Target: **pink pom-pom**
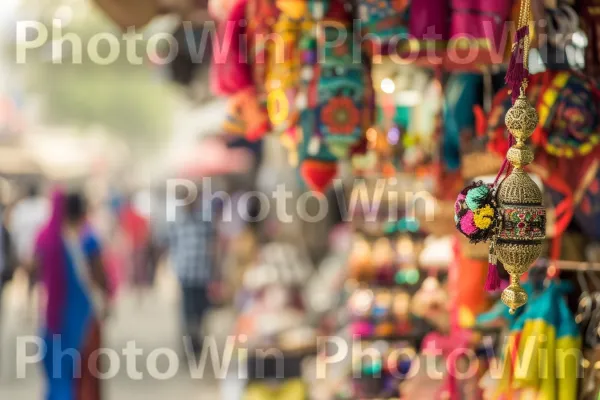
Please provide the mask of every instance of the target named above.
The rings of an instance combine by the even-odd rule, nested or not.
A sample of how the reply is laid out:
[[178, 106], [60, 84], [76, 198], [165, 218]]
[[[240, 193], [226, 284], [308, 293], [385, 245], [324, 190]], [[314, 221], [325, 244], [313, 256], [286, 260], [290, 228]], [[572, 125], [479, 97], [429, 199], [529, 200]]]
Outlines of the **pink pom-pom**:
[[466, 212], [464, 216], [460, 218], [460, 228], [463, 233], [467, 235], [471, 235], [477, 232], [479, 230], [478, 229], [475, 225], [473, 212], [470, 210]]

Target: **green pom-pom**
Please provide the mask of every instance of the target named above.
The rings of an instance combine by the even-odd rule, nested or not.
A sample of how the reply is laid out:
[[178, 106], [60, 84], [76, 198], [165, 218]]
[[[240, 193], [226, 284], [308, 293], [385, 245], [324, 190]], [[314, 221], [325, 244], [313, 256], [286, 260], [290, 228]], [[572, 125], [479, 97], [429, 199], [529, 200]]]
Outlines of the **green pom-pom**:
[[467, 192], [465, 201], [467, 205], [470, 210], [474, 211], [484, 205], [489, 194], [491, 190], [485, 185], [480, 185], [482, 186], [477, 186], [471, 189]]

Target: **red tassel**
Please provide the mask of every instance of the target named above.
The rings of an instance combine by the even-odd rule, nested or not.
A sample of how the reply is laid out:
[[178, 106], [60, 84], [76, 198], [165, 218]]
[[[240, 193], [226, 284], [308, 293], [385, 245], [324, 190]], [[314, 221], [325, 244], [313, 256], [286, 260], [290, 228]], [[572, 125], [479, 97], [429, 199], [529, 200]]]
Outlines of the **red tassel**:
[[500, 287], [500, 279], [498, 271], [497, 265], [493, 263], [488, 263], [488, 273], [485, 284], [484, 289], [489, 292], [493, 292], [497, 291]]
[[525, 25], [517, 30], [515, 37], [515, 47], [512, 53], [511, 57], [505, 78], [505, 83], [510, 87], [513, 104], [520, 94], [520, 88], [523, 80], [529, 78], [529, 73], [524, 64], [524, 48], [523, 39], [529, 35], [529, 26]]
[[495, 253], [495, 241], [492, 241], [489, 252], [488, 275], [485, 284], [484, 289], [489, 292], [493, 292], [497, 291], [500, 287], [500, 279], [497, 266], [497, 257]]

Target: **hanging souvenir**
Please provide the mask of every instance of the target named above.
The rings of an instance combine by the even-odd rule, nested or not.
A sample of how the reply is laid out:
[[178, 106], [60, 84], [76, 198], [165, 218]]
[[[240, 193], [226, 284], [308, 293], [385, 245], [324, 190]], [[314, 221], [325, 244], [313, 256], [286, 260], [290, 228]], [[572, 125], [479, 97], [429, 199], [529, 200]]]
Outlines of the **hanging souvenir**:
[[252, 69], [252, 77], [256, 98], [262, 112], [268, 121], [267, 108], [267, 94], [265, 86], [266, 82], [267, 74], [269, 35], [272, 31], [272, 27], [276, 20], [278, 14], [278, 10], [271, 0], [248, 0], [246, 13], [248, 52], [247, 56]]
[[[600, 232], [596, 225], [588, 222], [600, 219], [600, 211], [594, 201], [595, 182], [594, 161], [598, 158], [600, 150], [600, 88], [594, 80], [574, 71], [548, 71], [531, 77], [527, 92], [531, 100], [538, 98], [536, 106], [540, 121], [532, 137], [532, 142], [536, 147], [536, 168], [555, 204], [555, 216], [552, 230], [555, 237], [560, 236], [571, 222], [574, 214], [581, 229], [593, 238], [600, 238]], [[489, 118], [487, 133], [490, 138], [489, 146], [491, 150], [499, 153], [506, 152], [505, 124], [502, 119], [510, 105], [510, 97], [506, 89], [497, 94]], [[557, 256], [559, 244], [555, 243], [553, 256]]]
[[283, 130], [293, 125], [293, 121], [295, 111], [294, 103], [299, 83], [300, 61], [300, 55], [298, 48], [300, 37], [301, 20], [306, 14], [307, 10], [305, 1], [295, 0], [280, 0], [275, 3], [279, 11], [279, 15], [272, 27], [272, 34], [279, 40], [270, 40], [269, 42], [265, 89], [267, 93], [267, 107], [270, 120], [275, 129]]
[[[506, 82], [511, 89], [514, 103], [505, 116], [506, 127], [512, 135], [505, 163], [493, 184], [475, 183], [464, 189], [458, 197], [455, 207], [456, 215], [455, 220], [459, 231], [474, 242], [491, 241], [488, 278], [497, 282], [496, 260], [500, 260], [510, 276], [510, 285], [502, 292], [502, 299], [512, 313], [527, 302], [527, 295], [520, 285], [520, 278], [540, 255], [542, 251], [542, 241], [545, 237], [546, 219], [541, 190], [526, 172], [524, 168], [533, 161], [534, 153], [524, 142], [533, 134], [538, 122], [538, 115], [525, 96], [529, 76], [527, 66], [530, 42], [528, 34], [531, 9], [529, 0], [523, 0], [510, 66], [506, 76]], [[510, 164], [509, 172], [503, 180], [499, 179]]]
[[[321, 24], [318, 34], [318, 39], [323, 50], [323, 57], [316, 70], [316, 99], [318, 111], [318, 126], [323, 138], [330, 150], [338, 157], [346, 157], [354, 145], [359, 142], [366, 128], [365, 124], [368, 119], [370, 100], [366, 97], [373, 92], [366, 87], [370, 84], [359, 51], [355, 51], [349, 18], [340, 20], [330, 19]], [[348, 31], [344, 41], [340, 43], [338, 30], [340, 26], [345, 26]], [[354, 59], [357, 53], [359, 60]]]
[[245, 22], [246, 18], [247, 0], [239, 0], [232, 3], [228, 16], [219, 24], [219, 36], [224, 48], [230, 49], [224, 55], [217, 51], [213, 51], [213, 59], [211, 71], [211, 84], [213, 93], [221, 95], [230, 96], [227, 117], [223, 127], [226, 132], [236, 134], [242, 133], [250, 140], [257, 140], [269, 130], [269, 126], [264, 108], [260, 104], [253, 81], [252, 72], [247, 55], [242, 53], [247, 48], [246, 43], [241, 42], [247, 38]]

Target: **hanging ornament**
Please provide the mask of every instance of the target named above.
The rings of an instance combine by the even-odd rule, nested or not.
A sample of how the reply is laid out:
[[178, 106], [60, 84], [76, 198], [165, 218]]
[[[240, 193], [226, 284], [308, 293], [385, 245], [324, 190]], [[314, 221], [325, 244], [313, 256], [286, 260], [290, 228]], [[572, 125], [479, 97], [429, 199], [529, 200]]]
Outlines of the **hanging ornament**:
[[[500, 227], [495, 246], [495, 254], [510, 276], [510, 285], [503, 291], [501, 299], [510, 309], [511, 314], [527, 302], [527, 294], [520, 285], [520, 278], [537, 258], [541, 255], [546, 224], [546, 211], [542, 204], [542, 194], [540, 189], [523, 168], [533, 161], [534, 153], [525, 143], [531, 136], [536, 128], [539, 120], [536, 110], [529, 102], [525, 95], [529, 74], [527, 68], [530, 41], [526, 27], [529, 23], [531, 14], [530, 0], [522, 0], [519, 32], [527, 32], [521, 35], [517, 34], [515, 46], [513, 48], [513, 57], [520, 61], [522, 51], [522, 67], [525, 72], [507, 73], [507, 81], [513, 88], [513, 99], [518, 96], [512, 108], [508, 110], [505, 119], [506, 126], [512, 136], [511, 145], [505, 158], [512, 165], [512, 170], [499, 186], [497, 198], [500, 209]], [[522, 78], [519, 89], [515, 89], [515, 81], [508, 79], [516, 76]]]
[[[546, 211], [542, 204], [542, 194], [540, 189], [524, 169], [534, 158], [533, 151], [524, 143], [532, 135], [538, 123], [538, 115], [525, 96], [529, 74], [527, 67], [530, 42], [527, 29], [530, 19], [530, 0], [522, 0], [519, 27], [513, 47], [513, 55], [506, 78], [507, 83], [513, 91], [514, 104], [507, 112], [505, 122], [511, 136], [505, 162], [492, 185], [486, 185], [480, 182], [472, 184], [460, 193], [455, 205], [457, 229], [473, 242], [491, 240], [489, 269], [486, 289], [493, 291], [498, 289], [499, 285], [496, 262], [500, 261], [510, 276], [510, 285], [503, 291], [501, 299], [510, 309], [511, 314], [527, 302], [527, 294], [520, 285], [520, 278], [542, 253], [542, 242], [545, 237]], [[500, 178], [508, 168], [508, 174], [502, 181]]]
[[510, 285], [502, 293], [501, 299], [513, 312], [527, 302], [527, 294], [520, 285], [520, 277], [541, 254], [542, 250], [542, 241], [545, 237], [546, 211], [542, 204], [542, 191], [525, 171], [524, 167], [533, 161], [533, 152], [525, 143], [537, 126], [538, 118], [537, 112], [529, 103], [524, 94], [524, 83], [520, 95], [513, 106], [507, 113], [505, 120], [508, 130], [517, 142], [507, 151], [507, 159], [512, 166], [512, 171], [499, 185], [497, 198], [500, 208], [501, 224], [497, 239], [495, 251], [497, 256], [510, 276]]

